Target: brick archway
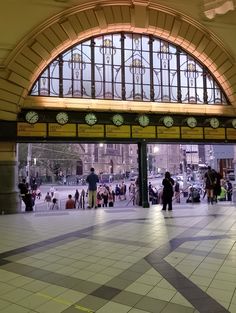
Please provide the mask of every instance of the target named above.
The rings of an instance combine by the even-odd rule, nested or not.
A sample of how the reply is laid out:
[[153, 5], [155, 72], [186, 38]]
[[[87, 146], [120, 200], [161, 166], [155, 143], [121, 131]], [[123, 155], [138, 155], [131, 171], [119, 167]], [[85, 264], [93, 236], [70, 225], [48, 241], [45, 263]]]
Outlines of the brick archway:
[[224, 90], [227, 96], [232, 104], [231, 108], [222, 108], [222, 114], [234, 115], [236, 106], [236, 100], [235, 96], [236, 90], [235, 80], [236, 74], [236, 67], [233, 60], [224, 48], [222, 43], [198, 23], [188, 17], [166, 7], [140, 0], [123, 0], [109, 3], [109, 1], [101, 2], [98, 7], [96, 1], [77, 6], [67, 10], [55, 16], [36, 29], [30, 34], [19, 45], [8, 58], [5, 71], [5, 79], [2, 80], [2, 88], [5, 91], [0, 94], [1, 105], [0, 110], [4, 111], [3, 119], [10, 120], [16, 119], [16, 115], [24, 106], [24, 102], [32, 85], [40, 73], [58, 54], [76, 43], [93, 35], [117, 31], [121, 31], [138, 32], [155, 35], [182, 46], [185, 50], [193, 55], [206, 65], [219, 82]]

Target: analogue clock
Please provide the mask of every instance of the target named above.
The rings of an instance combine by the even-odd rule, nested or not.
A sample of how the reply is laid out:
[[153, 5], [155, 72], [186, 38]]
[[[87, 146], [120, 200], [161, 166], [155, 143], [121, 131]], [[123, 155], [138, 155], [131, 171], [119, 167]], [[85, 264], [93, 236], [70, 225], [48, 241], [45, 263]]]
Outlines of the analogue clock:
[[197, 126], [197, 121], [195, 117], [188, 117], [186, 121], [188, 126], [191, 128], [193, 128]]
[[220, 123], [219, 124], [219, 120], [216, 118], [211, 118], [210, 121], [210, 126], [213, 128], [218, 128]]
[[123, 116], [119, 114], [115, 114], [114, 116], [113, 114], [112, 121], [114, 124], [114, 125], [118, 126], [120, 126], [124, 123], [124, 119]]
[[91, 126], [95, 124], [96, 124], [97, 120], [97, 118], [95, 114], [93, 113], [90, 113], [86, 114], [85, 118], [85, 122], [89, 125]]
[[233, 128], [236, 128], [236, 119], [234, 119], [233, 118], [232, 123]]
[[67, 123], [69, 119], [68, 114], [65, 112], [59, 112], [56, 116], [56, 120], [59, 124], [63, 125]]
[[25, 118], [27, 122], [31, 124], [36, 124], [34, 123], [38, 122], [39, 118], [39, 114], [37, 112], [33, 111], [30, 111], [26, 113]]
[[163, 122], [164, 126], [168, 127], [168, 128], [172, 126], [173, 126], [174, 122], [173, 118], [170, 116], [165, 116], [163, 120]]
[[143, 114], [144, 115], [140, 115], [138, 118], [138, 121], [140, 125], [140, 126], [145, 127], [149, 125], [149, 117], [148, 116]]

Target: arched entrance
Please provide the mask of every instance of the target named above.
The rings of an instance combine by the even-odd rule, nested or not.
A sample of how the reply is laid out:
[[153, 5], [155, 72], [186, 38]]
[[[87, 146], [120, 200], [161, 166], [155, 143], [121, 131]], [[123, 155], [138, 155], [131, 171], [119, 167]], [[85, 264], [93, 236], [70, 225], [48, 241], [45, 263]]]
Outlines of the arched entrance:
[[[5, 68], [4, 91], [1, 95], [2, 104], [9, 109], [1, 111], [2, 120], [13, 121], [17, 119], [19, 111], [23, 112], [22, 109], [51, 110], [69, 110], [77, 112], [84, 111], [115, 112], [121, 108], [119, 101], [104, 101], [85, 99], [63, 99], [42, 97], [37, 100], [28, 95], [37, 77], [54, 58], [61, 52], [80, 41], [92, 36], [114, 32], [114, 24], [116, 31], [139, 32], [156, 35], [163, 39], [182, 46], [189, 53], [200, 60], [210, 71], [218, 81], [231, 105], [225, 106], [201, 104], [195, 107], [181, 103], [175, 103], [169, 104], [162, 102], [158, 109], [151, 104], [139, 102], [122, 103], [122, 110], [136, 113], [163, 114], [173, 112], [177, 115], [196, 114], [201, 115], [204, 111], [204, 118], [209, 119], [212, 115], [222, 118], [221, 124], [229, 125], [235, 113], [235, 87], [234, 83], [235, 79], [234, 63], [218, 39], [217, 39], [203, 27], [183, 14], [153, 3], [143, 5], [142, 1], [123, 1], [122, 4], [102, 4], [98, 8], [96, 3], [91, 2], [90, 7], [81, 5], [66, 11], [47, 22], [28, 36], [15, 50], [9, 57]], [[219, 131], [217, 140], [235, 140], [234, 130]], [[12, 126], [3, 124], [1, 129], [9, 129], [13, 132], [12, 136], [2, 136], [2, 141], [14, 142], [20, 134], [14, 132]], [[5, 152], [4, 160], [15, 153], [10, 144], [1, 143], [1, 147]], [[153, 125], [154, 129], [151, 133], [161, 138], [161, 131], [157, 129], [157, 125]], [[199, 136], [207, 137], [204, 129], [200, 135], [195, 133], [195, 140]], [[181, 137], [190, 135], [183, 135], [182, 127], [179, 131]], [[205, 125], [205, 120], [201, 117], [201, 123]], [[140, 146], [141, 152], [146, 149]], [[149, 136], [143, 134], [144, 138]], [[130, 119], [134, 118], [133, 114]]]

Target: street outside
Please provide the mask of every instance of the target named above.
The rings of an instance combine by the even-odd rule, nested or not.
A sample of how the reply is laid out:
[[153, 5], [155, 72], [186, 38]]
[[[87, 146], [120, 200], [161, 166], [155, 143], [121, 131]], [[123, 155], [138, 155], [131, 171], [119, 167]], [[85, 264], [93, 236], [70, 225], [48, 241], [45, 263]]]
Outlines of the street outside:
[[[34, 211], [38, 212], [41, 211], [48, 211], [47, 203], [45, 201], [46, 192], [50, 192], [50, 188], [53, 187], [57, 192], [59, 196], [59, 204], [60, 210], [65, 210], [65, 204], [69, 194], [71, 194], [73, 198], [77, 188], [80, 194], [83, 188], [87, 193], [87, 185], [58, 185], [46, 184], [39, 187], [41, 194], [40, 199], [36, 198], [35, 202]], [[133, 207], [134, 205], [132, 199], [133, 195], [129, 193], [129, 188], [130, 184], [135, 182], [126, 179], [125, 183], [127, 187], [126, 198], [125, 200], [121, 200], [117, 196], [113, 207], [119, 208], [126, 207]], [[157, 192], [160, 192], [162, 185], [162, 178], [152, 178], [147, 181], [154, 187]], [[121, 181], [110, 184], [108, 185], [112, 187], [114, 191], [116, 184], [120, 184], [123, 182]], [[181, 192], [181, 204], [186, 204], [186, 199], [183, 195]], [[85, 197], [85, 210], [87, 207], [87, 197]], [[24, 212], [24, 204], [22, 203], [21, 207]]]

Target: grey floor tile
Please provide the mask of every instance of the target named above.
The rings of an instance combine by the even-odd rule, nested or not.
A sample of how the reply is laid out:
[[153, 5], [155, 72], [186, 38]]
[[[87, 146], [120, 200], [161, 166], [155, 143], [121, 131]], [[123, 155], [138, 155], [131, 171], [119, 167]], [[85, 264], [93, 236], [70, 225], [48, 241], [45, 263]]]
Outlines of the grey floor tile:
[[143, 296], [141, 295], [140, 295], [126, 291], [121, 291], [118, 295], [113, 298], [112, 301], [115, 302], [129, 306], [133, 307], [138, 301], [140, 301]]
[[91, 295], [102, 298], [102, 299], [111, 300], [122, 291], [119, 289], [107, 286], [104, 285], [92, 292]]
[[138, 303], [136, 303], [134, 307], [138, 309], [145, 310], [152, 313], [158, 313], [162, 312], [164, 308], [165, 308], [168, 303], [168, 302], [161, 300], [151, 298], [147, 297], [143, 297]]
[[99, 309], [105, 305], [105, 304], [109, 301], [92, 295], [88, 295], [76, 303], [75, 306], [78, 307], [80, 306], [88, 309], [89, 310], [95, 311]]
[[[161, 313], [192, 313], [196, 310], [193, 308], [191, 308], [176, 304], [170, 303], [168, 303], [166, 307], [165, 307]], [[210, 311], [208, 312], [210, 313]]]

